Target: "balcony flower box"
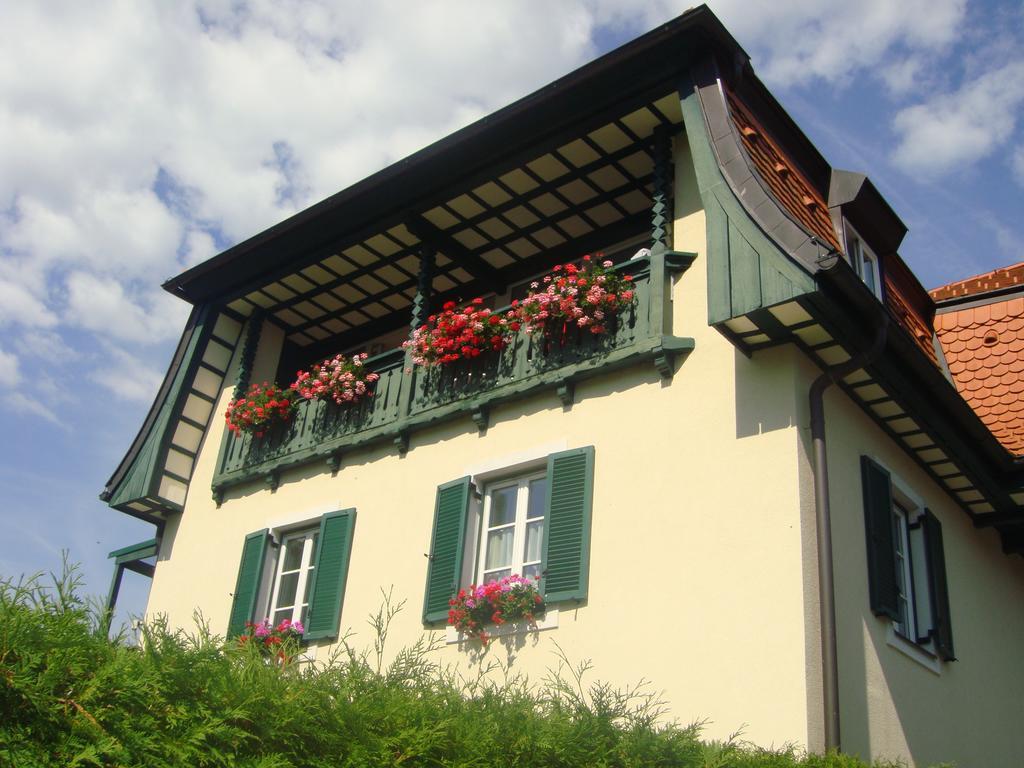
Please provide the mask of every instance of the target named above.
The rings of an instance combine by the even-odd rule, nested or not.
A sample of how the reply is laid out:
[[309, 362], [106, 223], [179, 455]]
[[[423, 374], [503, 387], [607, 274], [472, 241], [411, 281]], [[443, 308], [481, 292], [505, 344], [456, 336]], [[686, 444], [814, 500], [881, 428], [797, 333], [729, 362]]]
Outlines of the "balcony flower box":
[[248, 391], [240, 397], [229, 402], [225, 417], [228, 430], [238, 437], [243, 433], [250, 433], [257, 437], [262, 437], [276, 425], [290, 421], [294, 414], [296, 402], [295, 393], [290, 389], [284, 390], [276, 385], [265, 382], [261, 384], [253, 384]]
[[306, 400], [327, 400], [339, 405], [355, 404], [373, 395], [372, 385], [380, 379], [379, 374], [365, 369], [363, 365], [368, 356], [364, 353], [354, 355], [350, 358], [340, 354], [316, 364], [309, 372], [300, 370], [291, 388]]
[[620, 313], [634, 304], [634, 289], [631, 275], [622, 275], [612, 270], [613, 264], [610, 260], [597, 260], [586, 254], [579, 265], [572, 263], [557, 265], [551, 274], [531, 284], [529, 294], [514, 307], [514, 314], [527, 333], [544, 335], [547, 347], [563, 345], [578, 334], [602, 335], [609, 332]]
[[478, 586], [474, 585], [459, 591], [456, 597], [449, 601], [448, 624], [467, 637], [479, 639], [485, 648], [491, 636], [487, 631], [487, 627], [500, 627], [507, 623], [523, 621], [535, 627], [537, 619], [544, 616], [546, 607], [534, 581], [517, 575], [507, 577]]
[[427, 368], [446, 365], [462, 360], [472, 360], [486, 353], [500, 352], [506, 345], [509, 339], [520, 327], [519, 321], [512, 312], [504, 314], [494, 313], [483, 305], [482, 298], [476, 298], [468, 305], [460, 310], [453, 301], [445, 302], [440, 313], [430, 315], [426, 323], [413, 331], [412, 338], [402, 345], [411, 351], [414, 365]]

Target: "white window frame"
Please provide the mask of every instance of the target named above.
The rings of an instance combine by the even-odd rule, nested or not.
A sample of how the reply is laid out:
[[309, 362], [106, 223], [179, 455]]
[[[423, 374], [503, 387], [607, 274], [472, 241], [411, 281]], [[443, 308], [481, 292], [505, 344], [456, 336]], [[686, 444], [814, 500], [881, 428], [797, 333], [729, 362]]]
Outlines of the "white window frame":
[[505, 524], [501, 527], [513, 527], [514, 531], [512, 548], [513, 554], [512, 561], [508, 567], [512, 574], [522, 575], [524, 569], [528, 564], [540, 566], [542, 559], [528, 562], [524, 562], [529, 503], [529, 491], [530, 483], [536, 480], [546, 478], [546, 470], [536, 470], [489, 482], [483, 488], [483, 505], [480, 523], [476, 537], [476, 555], [473, 573], [473, 584], [484, 584], [488, 535], [491, 529], [490, 523], [491, 507], [494, 492], [512, 487], [517, 487], [515, 518], [512, 523]]
[[844, 219], [844, 232], [848, 254], [851, 265], [856, 273], [877, 298], [882, 299], [882, 288], [878, 257], [867, 245], [864, 239], [848, 221]]
[[[924, 537], [920, 519], [927, 505], [893, 471], [876, 457], [871, 458], [890, 472], [892, 492], [892, 516], [895, 553], [902, 583], [898, 600], [907, 607], [904, 621], [889, 620], [887, 644], [936, 674], [941, 674], [942, 662], [936, 654], [932, 637], [918, 635], [921, 627], [931, 627], [932, 618]], [[899, 549], [902, 545], [905, 556], [901, 558]]]
[[914, 557], [910, 533], [912, 525], [912, 512], [898, 499], [893, 499], [892, 514], [895, 560], [896, 558], [898, 585], [897, 600], [899, 604], [901, 617], [899, 621], [894, 621], [894, 628], [897, 633], [916, 643], [917, 639], [916, 595], [913, 563]]
[[319, 534], [319, 525], [293, 529], [279, 534], [279, 541], [272, 550], [273, 564], [273, 574], [266, 603], [265, 615], [272, 626], [280, 622], [276, 615], [279, 609], [275, 607], [278, 599], [285, 561], [285, 554], [288, 543], [303, 538], [303, 545], [296, 588], [296, 600], [292, 607], [292, 614], [289, 618], [293, 622], [305, 623], [302, 619], [302, 609], [308, 605], [308, 601], [304, 601], [306, 594], [306, 586], [315, 568], [314, 555], [314, 540]]

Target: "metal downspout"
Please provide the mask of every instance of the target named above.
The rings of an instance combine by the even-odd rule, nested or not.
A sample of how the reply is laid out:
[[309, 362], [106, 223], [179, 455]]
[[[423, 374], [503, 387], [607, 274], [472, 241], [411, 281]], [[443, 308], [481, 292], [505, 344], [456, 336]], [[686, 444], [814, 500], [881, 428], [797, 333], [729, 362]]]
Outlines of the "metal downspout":
[[882, 318], [871, 348], [843, 363], [826, 369], [812, 384], [809, 390], [810, 418], [812, 440], [817, 542], [824, 714], [825, 751], [840, 750], [840, 723], [837, 644], [830, 501], [825, 428], [824, 393], [829, 386], [872, 361], [884, 348], [888, 331], [888, 316], [882, 311]]

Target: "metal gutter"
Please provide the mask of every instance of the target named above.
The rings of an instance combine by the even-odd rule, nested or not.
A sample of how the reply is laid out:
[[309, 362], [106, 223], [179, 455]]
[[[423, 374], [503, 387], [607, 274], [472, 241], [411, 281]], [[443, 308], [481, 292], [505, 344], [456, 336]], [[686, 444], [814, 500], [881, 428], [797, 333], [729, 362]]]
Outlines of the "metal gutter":
[[[826, 418], [824, 406], [824, 393], [831, 385], [873, 361], [885, 349], [890, 321], [888, 314], [879, 303], [874, 340], [867, 350], [838, 365], [825, 369], [810, 386], [809, 395], [815, 501], [821, 649], [825, 751], [841, 750], [838, 660], [830, 497], [826, 437]], [[837, 253], [832, 268], [841, 261]]]

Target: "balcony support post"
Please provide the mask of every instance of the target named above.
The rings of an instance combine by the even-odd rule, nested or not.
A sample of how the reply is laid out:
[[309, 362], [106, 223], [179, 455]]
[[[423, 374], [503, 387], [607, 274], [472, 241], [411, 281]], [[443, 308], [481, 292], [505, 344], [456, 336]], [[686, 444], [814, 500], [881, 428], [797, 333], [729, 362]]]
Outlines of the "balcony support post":
[[659, 126], [653, 133], [653, 160], [654, 158], [651, 230], [651, 252], [656, 253], [670, 251], [672, 247], [671, 226], [672, 160], [672, 142], [670, 130], [665, 126]]
[[[422, 241], [419, 250], [419, 266], [417, 291], [412, 304], [412, 312], [409, 339], [412, 340], [415, 330], [426, 324], [431, 311], [432, 291], [436, 254], [436, 249], [432, 244]], [[404, 369], [406, 373], [400, 385], [398, 401], [398, 417], [401, 422], [409, 416], [417, 387], [418, 374], [412, 361], [412, 349], [406, 348], [405, 352]], [[408, 445], [408, 436], [394, 441], [400, 453], [404, 455]]]
[[431, 311], [432, 285], [434, 275], [436, 251], [432, 245], [424, 242], [420, 246], [419, 255], [420, 259], [417, 290], [413, 301], [412, 324], [410, 333], [425, 324]]
[[257, 308], [249, 318], [249, 325], [240, 359], [233, 399], [237, 400], [243, 396], [249, 387], [254, 362], [261, 335], [265, 312]]

